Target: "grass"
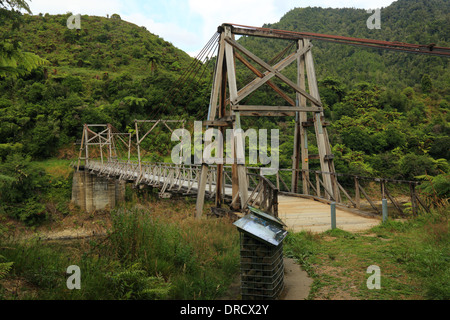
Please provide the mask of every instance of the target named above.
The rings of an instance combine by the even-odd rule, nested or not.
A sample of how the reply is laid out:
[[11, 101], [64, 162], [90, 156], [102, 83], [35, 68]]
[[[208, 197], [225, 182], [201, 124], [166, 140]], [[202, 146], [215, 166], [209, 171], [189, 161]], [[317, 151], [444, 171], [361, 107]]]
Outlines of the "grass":
[[[0, 269], [5, 274], [0, 283], [0, 299], [216, 299], [228, 295], [227, 289], [239, 274], [239, 237], [236, 229], [228, 219], [194, 219], [195, 201], [191, 198], [158, 200], [153, 192], [127, 189], [127, 204], [113, 211], [89, 214], [63, 208], [51, 212], [51, 219], [35, 230], [41, 232], [62, 227], [69, 228], [102, 224], [102, 230], [109, 230], [106, 237], [72, 242], [44, 242], [37, 239], [22, 242], [0, 239]], [[309, 299], [355, 299], [378, 300], [421, 299], [445, 300], [450, 298], [450, 244], [447, 206], [404, 222], [390, 220], [364, 233], [352, 233], [337, 229], [318, 234], [308, 232], [290, 233], [284, 243], [285, 255], [296, 259], [313, 279]], [[33, 164], [45, 170], [52, 182], [45, 195], [46, 207], [67, 202], [70, 197], [70, 174], [69, 161], [53, 159]], [[66, 268], [71, 265], [78, 265], [82, 272], [82, 290], [68, 290]], [[381, 268], [381, 290], [369, 290], [366, 285], [370, 275], [366, 270], [371, 264]], [[30, 229], [25, 226], [16, 229], [6, 217], [0, 216], [0, 235], [21, 234]]]
[[[388, 300], [419, 299], [448, 300], [450, 296], [450, 244], [448, 219], [444, 216], [436, 215], [424, 215], [405, 222], [391, 221], [373, 228], [365, 233], [356, 234], [337, 229], [318, 234], [303, 232], [289, 235], [286, 241], [285, 252], [296, 259], [314, 280], [308, 299], [343, 299]], [[370, 265], [380, 266], [381, 272], [381, 290], [368, 289], [367, 281], [371, 274], [366, 272]]]
[[[1, 282], [0, 298], [9, 299], [151, 299], [216, 299], [226, 294], [228, 287], [239, 273], [239, 237], [236, 229], [228, 219], [211, 219], [195, 220], [192, 216], [195, 204], [191, 201], [171, 201], [143, 202], [120, 208], [111, 213], [111, 228], [106, 238], [96, 238], [92, 240], [71, 242], [67, 244], [60, 242], [52, 243], [35, 240], [24, 242], [0, 242], [0, 253], [6, 262], [14, 262], [8, 276]], [[67, 275], [66, 270], [69, 265], [78, 265], [82, 273], [82, 290], [68, 290], [66, 286]]]

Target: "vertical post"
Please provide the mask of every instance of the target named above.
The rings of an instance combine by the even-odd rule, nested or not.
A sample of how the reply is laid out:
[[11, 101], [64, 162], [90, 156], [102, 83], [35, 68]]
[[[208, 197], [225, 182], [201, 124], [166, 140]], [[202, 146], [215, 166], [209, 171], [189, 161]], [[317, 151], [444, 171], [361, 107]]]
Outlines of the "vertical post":
[[387, 199], [382, 199], [382, 222], [384, 223], [386, 222], [388, 218], [388, 214]]
[[382, 178], [380, 183], [381, 187], [381, 191], [382, 199], [385, 199], [385, 182]]
[[86, 124], [85, 127], [85, 165], [87, 166], [89, 162], [89, 148], [88, 150], [89, 139], [88, 128]]
[[355, 176], [354, 178], [355, 184], [355, 198], [356, 208], [359, 209], [360, 209], [360, 194], [359, 181], [358, 177]]
[[104, 163], [103, 158], [103, 151], [102, 136], [103, 135], [99, 134], [99, 145], [100, 151], [101, 161], [102, 165]]
[[[235, 143], [235, 155], [234, 159], [244, 161], [236, 163], [236, 168], [239, 186], [239, 193], [241, 204], [241, 209], [243, 209], [248, 198], [248, 188], [245, 167], [245, 147], [244, 149], [245, 142], [242, 134], [234, 135]], [[228, 84], [230, 101], [232, 107], [238, 95], [237, 89], [234, 54], [234, 48], [229, 44], [225, 42], [225, 58], [227, 69]], [[241, 129], [240, 111], [232, 112], [235, 117], [233, 121], [233, 128], [235, 133]], [[225, 26], [225, 37], [233, 37], [230, 26]]]
[[[326, 129], [323, 127], [322, 122], [323, 112], [314, 112], [314, 123], [316, 138], [320, 158], [321, 172], [334, 172], [334, 166], [331, 158], [326, 157], [331, 155], [331, 150]], [[308, 84], [310, 93], [317, 101], [321, 102], [315, 71], [311, 49], [309, 51], [305, 53], [305, 61], [307, 72]], [[323, 174], [323, 182], [326, 189], [332, 194], [334, 194], [334, 186], [331, 175]], [[325, 194], [326, 199], [331, 197], [329, 195]]]
[[[300, 127], [299, 125], [300, 132], [301, 155], [302, 171], [302, 186], [304, 194], [309, 195], [309, 161], [307, 128], [303, 127], [302, 123], [307, 121], [307, 112], [300, 112]], [[298, 78], [297, 81], [299, 86], [302, 90], [306, 90], [305, 67], [305, 55], [303, 55], [297, 59]], [[305, 107], [307, 101], [305, 97], [297, 93], [297, 100], [300, 106]], [[298, 40], [298, 46], [299, 50], [303, 49], [305, 46], [309, 45], [309, 40], [305, 39], [306, 40]]]
[[132, 135], [133, 134], [129, 133], [129, 137], [128, 150], [128, 162], [130, 161], [131, 153], [131, 143]]
[[[298, 184], [299, 172], [298, 170], [300, 161], [299, 157], [301, 156], [300, 153], [301, 146], [300, 129], [301, 131], [300, 125], [301, 125], [299, 117], [299, 112], [296, 112], [295, 118], [294, 141], [293, 153], [292, 160], [293, 160], [292, 165], [292, 173], [291, 192], [293, 193], [297, 193], [298, 189]], [[297, 99], [296, 105], [298, 106], [298, 101]]]
[[135, 121], [135, 125], [136, 137], [137, 147], [138, 159], [139, 173], [141, 173], [141, 163], [140, 146], [140, 141], [139, 137], [138, 124], [136, 120]]
[[85, 139], [85, 130], [83, 130], [82, 138], [80, 148], [79, 154], [77, 167], [77, 171], [79, 171], [79, 169], [81, 161], [82, 153], [84, 146], [83, 146]]
[[335, 202], [333, 202], [330, 204], [331, 214], [331, 229], [336, 229], [336, 206]]
[[415, 185], [414, 183], [410, 183], [409, 185], [410, 189], [411, 202], [412, 210], [413, 215], [416, 216], [417, 214], [417, 203], [415, 191]]
[[[217, 102], [219, 93], [225, 89], [221, 86], [222, 80], [222, 73], [224, 66], [224, 56], [225, 52], [224, 39], [224, 33], [222, 32], [220, 40], [217, 59], [213, 85], [211, 93], [208, 116], [208, 120], [215, 120], [216, 116]], [[200, 174], [198, 178], [198, 186], [196, 207], [196, 211], [195, 218], [201, 218], [203, 212], [203, 208], [206, 188], [208, 169], [209, 171], [208, 165], [204, 162], [202, 156], [202, 163], [201, 170]]]
[[107, 140], [109, 145], [109, 149], [108, 162], [113, 158], [112, 149], [112, 138], [113, 136], [111, 132], [111, 124], [107, 124], [108, 132], [108, 140]]
[[315, 173], [316, 183], [317, 197], [321, 197], [320, 184], [320, 177], [318, 172], [316, 171]]

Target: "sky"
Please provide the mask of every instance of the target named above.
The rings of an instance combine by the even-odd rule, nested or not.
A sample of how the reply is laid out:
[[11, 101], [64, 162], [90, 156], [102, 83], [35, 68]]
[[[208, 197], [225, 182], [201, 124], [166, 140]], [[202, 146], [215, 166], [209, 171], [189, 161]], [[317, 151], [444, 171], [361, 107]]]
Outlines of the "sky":
[[192, 56], [196, 56], [207, 43], [222, 23], [232, 23], [259, 27], [266, 23], [274, 23], [279, 21], [285, 13], [295, 8], [312, 6], [337, 8], [350, 7], [365, 9], [375, 9], [389, 6], [395, 0], [226, 0], [222, 1], [212, 0], [97, 0], [28, 0], [32, 12], [35, 16], [40, 13], [63, 14], [70, 12], [74, 14], [104, 16], [111, 15], [115, 13], [120, 15], [122, 19], [140, 26], [144, 26], [152, 33], [158, 35]]

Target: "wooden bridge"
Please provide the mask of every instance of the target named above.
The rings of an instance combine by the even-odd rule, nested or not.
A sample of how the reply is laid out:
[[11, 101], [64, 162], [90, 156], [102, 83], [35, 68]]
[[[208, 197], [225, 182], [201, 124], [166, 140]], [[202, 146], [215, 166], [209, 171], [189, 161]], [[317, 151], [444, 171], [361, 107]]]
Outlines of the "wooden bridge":
[[[287, 226], [289, 230], [295, 231], [308, 230], [314, 232], [321, 232], [331, 228], [331, 220], [330, 203], [335, 202], [333, 198], [327, 200], [324, 196], [326, 192], [319, 179], [314, 189], [314, 194], [307, 195], [298, 193], [292, 193], [285, 181], [286, 174], [293, 170], [286, 169], [273, 176], [262, 176], [258, 174], [259, 168], [247, 167], [247, 174], [249, 197], [246, 204], [258, 207], [280, 218]], [[116, 179], [128, 182], [137, 188], [150, 187], [159, 189], [159, 197], [165, 198], [176, 195], [197, 197], [201, 174], [201, 165], [178, 165], [167, 163], [153, 163], [143, 162], [128, 160], [105, 160], [90, 160], [78, 170], [84, 170], [94, 175], [108, 179]], [[358, 188], [366, 196], [360, 197], [356, 192], [352, 197], [341, 186], [342, 196], [337, 204], [337, 227], [347, 231], [359, 231], [366, 230], [380, 223], [380, 201], [370, 198], [360, 182], [377, 183], [384, 186], [385, 193], [392, 202], [394, 208], [403, 216], [407, 215], [400, 202], [391, 196], [386, 186], [390, 183], [414, 186], [417, 182], [407, 181], [386, 180], [358, 177], [354, 177]], [[239, 215], [246, 212], [232, 210], [233, 195], [232, 174], [232, 166], [225, 166], [223, 173], [222, 195], [224, 195], [224, 203], [230, 206], [223, 208], [213, 208], [211, 213], [219, 215], [228, 214], [235, 214]], [[210, 166], [207, 175], [206, 195], [207, 199], [214, 200], [217, 190], [217, 171], [215, 166]], [[416, 193], [411, 193], [411, 197], [420, 204], [424, 205]], [[322, 172], [314, 171], [311, 176], [318, 177]], [[77, 162], [71, 164], [76, 168]], [[411, 198], [402, 200], [410, 202]]]
[[[312, 53], [312, 40], [328, 41], [365, 47], [434, 55], [450, 56], [450, 49], [371, 40], [312, 34], [228, 24], [223, 24], [202, 52], [210, 52], [217, 48], [216, 60], [206, 55], [205, 61], [215, 61], [208, 115], [200, 133], [203, 138], [203, 131], [212, 128], [223, 135], [227, 127], [235, 132], [242, 129], [241, 117], [278, 117], [295, 119], [291, 168], [279, 168], [274, 175], [261, 175], [262, 168], [256, 168], [246, 164], [238, 155], [245, 154], [245, 138], [234, 137], [232, 141], [232, 162], [228, 166], [222, 161], [212, 165], [203, 160], [198, 165], [166, 163], [147, 163], [142, 155], [145, 140], [152, 136], [154, 128], [160, 125], [174, 133], [174, 125], [184, 127], [185, 120], [156, 120], [136, 120], [134, 133], [121, 133], [109, 124], [84, 124], [78, 163], [73, 164], [78, 170], [82, 169], [96, 176], [130, 182], [137, 186], [149, 186], [158, 188], [161, 197], [176, 193], [197, 198], [196, 217], [200, 218], [203, 213], [204, 199], [209, 198], [215, 202], [213, 213], [236, 212], [245, 213], [250, 204], [281, 218], [293, 230], [308, 230], [319, 231], [329, 228], [330, 212], [329, 205], [332, 201], [337, 204], [337, 226], [345, 230], [363, 230], [377, 224], [381, 212], [380, 199], [388, 199], [393, 210], [401, 216], [416, 215], [420, 207], [429, 210], [416, 191], [417, 182], [339, 174], [335, 171], [334, 160], [327, 131], [323, 105], [319, 95]], [[270, 61], [266, 62], [236, 41], [234, 36], [263, 37], [289, 44]], [[268, 86], [287, 104], [282, 106], [269, 102], [263, 106], [248, 105], [246, 98], [264, 86]], [[237, 65], [253, 74], [254, 78], [239, 89], [236, 78]], [[282, 71], [289, 66], [297, 70], [295, 81], [285, 76]], [[223, 144], [216, 147], [216, 156], [223, 160], [224, 151]], [[308, 154], [311, 142], [315, 143], [318, 154]], [[193, 63], [193, 69], [184, 74], [195, 73], [196, 64], [202, 66], [198, 57]], [[141, 124], [151, 124], [151, 128], [140, 134]], [[125, 152], [119, 156], [118, 144], [125, 146]], [[316, 170], [311, 170], [310, 164], [317, 159]], [[205, 142], [205, 149], [212, 144], [210, 140]], [[394, 193], [400, 189], [403, 199]], [[183, 83], [190, 80], [185, 78], [178, 82]], [[162, 109], [163, 103], [156, 110]]]

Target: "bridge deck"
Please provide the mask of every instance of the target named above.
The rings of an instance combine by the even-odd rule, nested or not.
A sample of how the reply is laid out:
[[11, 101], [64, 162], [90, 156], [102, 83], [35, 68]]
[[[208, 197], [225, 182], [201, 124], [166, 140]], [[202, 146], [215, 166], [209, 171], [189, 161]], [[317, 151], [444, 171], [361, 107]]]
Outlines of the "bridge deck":
[[[331, 229], [331, 215], [330, 206], [321, 202], [305, 198], [279, 195], [278, 200], [278, 213], [279, 217], [287, 226], [289, 231], [297, 232], [301, 231], [322, 232]], [[363, 216], [336, 208], [336, 226], [340, 229], [351, 232], [365, 231], [379, 224], [380, 220], [376, 218], [372, 218]]]
[[[197, 192], [199, 168], [196, 169], [188, 168], [197, 172], [194, 176], [190, 176], [173, 167], [162, 171], [156, 166], [144, 166], [145, 170], [141, 176], [139, 174], [137, 164], [118, 163], [101, 164], [103, 163], [93, 161], [87, 168], [94, 174], [119, 177], [123, 179], [134, 181], [138, 179], [142, 183], [159, 187], [164, 192], [174, 192], [182, 190], [195, 194]], [[288, 230], [295, 232], [303, 231], [322, 232], [331, 228], [331, 211], [329, 205], [318, 201], [301, 197], [301, 195], [295, 196], [284, 195], [278, 194], [278, 216], [287, 226]], [[367, 230], [380, 223], [379, 219], [363, 216], [336, 208], [336, 222], [337, 228], [347, 231], [354, 232]], [[232, 191], [231, 186], [226, 185], [223, 190], [225, 195], [231, 197]], [[215, 182], [210, 181], [211, 185], [208, 189], [215, 190]]]

